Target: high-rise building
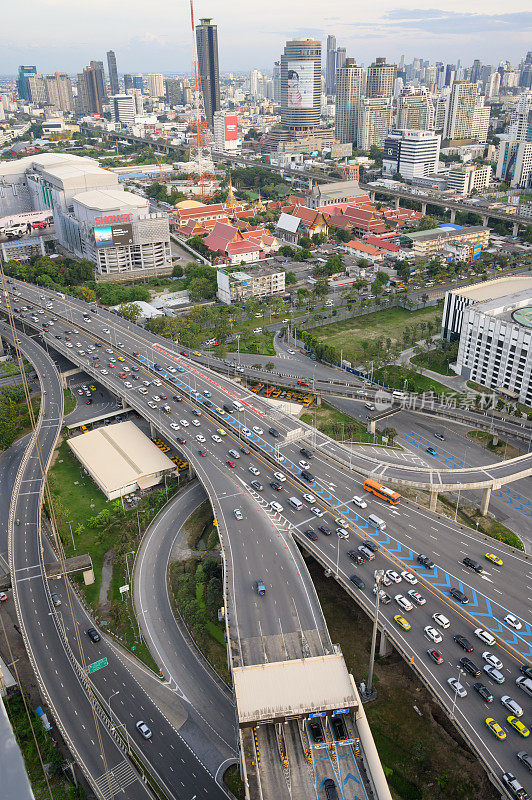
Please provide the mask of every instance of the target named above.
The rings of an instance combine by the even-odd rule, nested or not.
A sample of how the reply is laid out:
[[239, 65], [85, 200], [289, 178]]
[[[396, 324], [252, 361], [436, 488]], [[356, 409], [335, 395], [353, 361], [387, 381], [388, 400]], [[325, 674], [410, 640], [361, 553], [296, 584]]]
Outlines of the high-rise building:
[[165, 81], [165, 94], [167, 103], [171, 106], [183, 105], [183, 90], [182, 81], [178, 79], [173, 79], [167, 78]]
[[110, 108], [112, 121], [121, 123], [125, 125], [132, 125], [134, 122], [136, 113], [135, 100], [133, 96], [129, 94], [116, 94], [109, 97]]
[[397, 109], [397, 129], [406, 129], [431, 130], [434, 128], [434, 120], [435, 112], [433, 103], [426, 87], [420, 87], [406, 86], [401, 92], [398, 98]]
[[279, 104], [281, 101], [281, 70], [280, 61], [275, 61], [273, 68], [273, 99], [275, 103]]
[[311, 39], [291, 40], [286, 43], [281, 59], [281, 123], [296, 135], [307, 132], [317, 127], [320, 121], [321, 99], [321, 42]]
[[160, 72], [155, 74], [148, 74], [148, 91], [149, 95], [153, 98], [160, 98], [164, 96], [164, 76]]
[[368, 98], [391, 98], [393, 94], [394, 83], [397, 70], [396, 65], [391, 64], [387, 64], [385, 58], [379, 57], [367, 68], [367, 85], [366, 94]]
[[445, 74], [445, 86], [452, 87], [453, 84], [456, 77], [456, 65], [452, 64], [447, 64]]
[[115, 51], [111, 50], [107, 52], [107, 58], [109, 78], [110, 95], [117, 95], [119, 92], [119, 85], [117, 67]]
[[144, 80], [143, 75], [135, 75], [137, 76], [133, 76], [133, 88], [135, 88], [139, 90], [143, 95], [144, 93]]
[[336, 72], [337, 68], [336, 59], [336, 37], [333, 35], [328, 35], [326, 48], [326, 85], [325, 87], [327, 96], [335, 94], [336, 88]]
[[68, 75], [56, 72], [54, 75], [48, 75], [45, 77], [46, 93], [48, 103], [58, 110], [65, 112], [73, 112], [75, 107], [71, 80]]
[[470, 77], [471, 83], [476, 83], [480, 79], [480, 75], [482, 67], [482, 64], [479, 59], [475, 59], [472, 66], [471, 73]]
[[30, 101], [30, 95], [28, 81], [28, 77], [31, 75], [36, 75], [37, 71], [36, 66], [22, 65], [18, 67], [17, 92], [19, 99], [23, 100]]
[[201, 80], [207, 125], [213, 128], [214, 112], [220, 110], [220, 95], [217, 26], [212, 24], [210, 18], [202, 18], [196, 28], [196, 39], [199, 71]]
[[238, 118], [236, 113], [219, 110], [214, 115], [214, 142], [215, 148], [219, 151], [234, 151], [241, 147], [241, 141], [238, 128]]
[[357, 142], [357, 133], [358, 111], [363, 91], [363, 69], [355, 64], [355, 59], [347, 58], [344, 66], [339, 69], [336, 76], [336, 100], [335, 123], [335, 138], [341, 143]]
[[43, 76], [39, 74], [33, 74], [27, 76], [30, 100], [34, 105], [43, 105], [47, 103], [47, 98], [45, 81]]
[[257, 70], [252, 70], [250, 78], [250, 92], [252, 97], [255, 98], [264, 97], [263, 86], [263, 77], [261, 72]]
[[129, 74], [124, 74], [124, 90], [127, 94], [131, 88], [132, 89], [134, 85], [132, 76]]
[[[445, 128], [444, 138], [452, 140], [465, 140], [476, 139], [481, 140], [480, 135], [485, 125], [485, 111], [480, 111], [483, 107], [483, 99], [479, 97], [477, 85], [466, 81], [455, 81], [451, 90], [449, 105]], [[487, 110], [489, 123], [489, 108]]]
[[432, 131], [420, 130], [399, 130], [393, 129], [387, 136], [384, 143], [383, 174], [393, 175], [399, 173], [403, 178], [411, 180], [414, 178], [427, 176], [437, 172], [440, 148], [440, 135]]
[[336, 71], [345, 65], [346, 58], [346, 47], [339, 47], [336, 52]]
[[102, 61], [91, 61], [89, 66], [85, 67], [82, 73], [78, 74], [77, 79], [77, 84], [78, 92], [76, 100], [77, 111], [82, 114], [102, 114], [102, 106], [106, 95], [103, 65]]
[[490, 77], [489, 83], [487, 89], [487, 94], [490, 99], [494, 99], [498, 98], [500, 92], [501, 82], [501, 76], [499, 72], [494, 72]]
[[392, 103], [391, 98], [387, 97], [381, 98], [364, 98], [360, 101], [357, 125], [357, 147], [364, 150], [368, 150], [374, 145], [382, 149], [387, 135], [392, 127]]

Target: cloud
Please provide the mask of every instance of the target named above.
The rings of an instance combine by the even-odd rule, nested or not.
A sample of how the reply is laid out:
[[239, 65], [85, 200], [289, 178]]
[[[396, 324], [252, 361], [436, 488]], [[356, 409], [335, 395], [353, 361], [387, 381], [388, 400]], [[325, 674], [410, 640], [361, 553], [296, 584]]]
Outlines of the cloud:
[[510, 32], [517, 32], [521, 33], [532, 29], [532, 12], [513, 12], [498, 14], [485, 14], [454, 12], [435, 9], [394, 9], [384, 15], [380, 22], [391, 27], [398, 27], [421, 30], [426, 33], [449, 34], [459, 34], [466, 35], [484, 33], [496, 33], [504, 35]]

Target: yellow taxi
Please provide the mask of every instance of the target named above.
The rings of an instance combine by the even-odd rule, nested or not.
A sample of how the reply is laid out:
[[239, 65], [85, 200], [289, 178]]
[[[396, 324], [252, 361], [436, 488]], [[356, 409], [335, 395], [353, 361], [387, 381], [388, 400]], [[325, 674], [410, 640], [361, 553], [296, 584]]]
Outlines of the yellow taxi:
[[92, 391], [97, 391], [96, 386], [92, 385], [90, 385], [89, 388]]
[[405, 630], [410, 630], [411, 626], [411, 624], [404, 618], [400, 615], [394, 615], [394, 620], [398, 626], [402, 627]]
[[192, 354], [196, 356], [201, 357], [201, 353], [197, 351], [192, 351]]
[[223, 409], [219, 407], [215, 407], [215, 409], [216, 413], [221, 414], [219, 415], [225, 416], [226, 411], [225, 413], [224, 409]]
[[529, 729], [521, 722], [519, 718], [514, 715], [507, 716], [507, 722], [521, 735], [526, 739], [530, 734]]
[[492, 718], [486, 718], [485, 723], [494, 735], [500, 740], [504, 740], [506, 737], [506, 733], [498, 723]]
[[486, 553], [485, 556], [486, 559], [499, 566], [503, 566], [503, 560], [499, 557], [492, 553]]
[[118, 360], [123, 362], [124, 360], [125, 362], [125, 358], [122, 356], [118, 356]]
[[218, 428], [216, 432], [222, 436], [226, 436], [227, 435], [226, 431], [222, 428]]

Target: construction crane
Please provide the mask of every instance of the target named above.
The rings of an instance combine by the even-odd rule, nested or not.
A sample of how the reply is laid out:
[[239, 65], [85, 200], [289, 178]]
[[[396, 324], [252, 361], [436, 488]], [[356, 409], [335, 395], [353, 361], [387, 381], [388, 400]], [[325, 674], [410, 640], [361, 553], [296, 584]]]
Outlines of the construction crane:
[[159, 168], [160, 180], [161, 183], [164, 182], [163, 174], [162, 170], [162, 166], [160, 161], [156, 154], [154, 152], [154, 157], [157, 163]]

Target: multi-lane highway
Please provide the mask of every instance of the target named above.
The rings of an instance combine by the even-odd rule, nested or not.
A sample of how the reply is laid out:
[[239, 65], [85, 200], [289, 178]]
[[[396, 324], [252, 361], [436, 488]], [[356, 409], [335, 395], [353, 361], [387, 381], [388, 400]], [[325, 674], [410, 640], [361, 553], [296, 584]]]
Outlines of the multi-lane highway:
[[[287, 488], [277, 492], [268, 486], [276, 465], [282, 470], [293, 491], [302, 496], [300, 443], [289, 443], [291, 436], [304, 435], [306, 445], [313, 439], [305, 429], [290, 423], [282, 413], [274, 412], [259, 398], [248, 396], [235, 384], [191, 363], [174, 348], [105, 312], [94, 313], [89, 323], [82, 320], [84, 304], [68, 301], [68, 314], [57, 300], [54, 316], [58, 324], [62, 315], [85, 332], [72, 359], [97, 374], [85, 352], [89, 341], [99, 337], [113, 341], [110, 331], [114, 329], [116, 353], [127, 354], [127, 364], [137, 365], [151, 380], [148, 395], [114, 377], [116, 366], [98, 367], [103, 381], [108, 381], [163, 432], [179, 446], [178, 437], [190, 440], [181, 446], [186, 455], [197, 465], [202, 479], [208, 484], [213, 474], [233, 475], [236, 498], [226, 498], [225, 509], [226, 514], [235, 508], [242, 490], [253, 496], [251, 481], [257, 478], [264, 487], [255, 494], [270, 504], [273, 497], [280, 500], [287, 525], [318, 527], [310, 510], [311, 501], [304, 501], [302, 510], [288, 514], [288, 508], [281, 498], [287, 496]], [[518, 689], [513, 680], [518, 674], [518, 664], [529, 662], [531, 645], [530, 604], [526, 587], [531, 577], [529, 563], [500, 547], [505, 563], [499, 574], [493, 567], [483, 576], [464, 571], [460, 563], [460, 551], [479, 546], [479, 540], [472, 534], [419, 510], [402, 504], [398, 509], [378, 508], [379, 515], [389, 520], [387, 531], [379, 535], [368, 525], [364, 510], [356, 510], [350, 501], [355, 492], [360, 493], [360, 485], [352, 475], [323, 455], [323, 445], [312, 458], [313, 481], [309, 491], [315, 495], [314, 504], [327, 514], [342, 514], [347, 520], [351, 537], [357, 540], [368, 533], [378, 539], [385, 564], [411, 568], [417, 553], [426, 549], [438, 565], [428, 573], [422, 591], [435, 598], [409, 614], [414, 618], [423, 616], [438, 603], [449, 617], [451, 633], [471, 633], [475, 625], [490, 628], [498, 637], [497, 652], [503, 652], [515, 696]], [[462, 709], [460, 723], [487, 763], [497, 775], [504, 768], [518, 773], [520, 768], [510, 756], [515, 734], [512, 730], [498, 750], [482, 720], [482, 700], [471, 693], [456, 705]], [[431, 666], [424, 661], [422, 645], [413, 630], [402, 634], [394, 624], [393, 638], [405, 650], [404, 639], [419, 660], [418, 667], [442, 702], [450, 709], [453, 699], [438, 676], [442, 674], [443, 665]], [[306, 546], [320, 557], [345, 570], [348, 542], [319, 534], [317, 542], [306, 540]], [[185, 399], [182, 404], [167, 400], [174, 407], [169, 415], [162, 413], [159, 401], [151, 398], [162, 389], [152, 382], [157, 372], [164, 391], [179, 391]], [[462, 587], [472, 601], [459, 612], [449, 600], [448, 590], [452, 586]], [[246, 409], [240, 414], [228, 414], [211, 406], [239, 397]], [[253, 451], [234, 460], [234, 467], [228, 464], [228, 440]], [[509, 611], [521, 616], [522, 631], [514, 634], [501, 620]], [[458, 655], [450, 641], [445, 653], [446, 667], [456, 666]], [[197, 451], [204, 443], [194, 439], [200, 435], [207, 440], [210, 453], [206, 458], [197, 458]], [[244, 630], [253, 620], [253, 613], [247, 610], [241, 623]], [[268, 425], [274, 425], [282, 435], [278, 437], [267, 436]], [[249, 574], [242, 570], [240, 578], [250, 591]], [[190, 434], [192, 418], [199, 420], [198, 433]], [[371, 604], [372, 594], [366, 588], [359, 596]], [[194, 415], [190, 407], [201, 405], [202, 416]], [[213, 432], [222, 425], [226, 427], [226, 436]], [[249, 466], [254, 467], [264, 478], [255, 477]], [[393, 600], [381, 613], [385, 615], [394, 604]], [[316, 438], [316, 444], [326, 445], [327, 441]], [[481, 559], [483, 554], [475, 551], [471, 555]], [[271, 506], [263, 512], [273, 517]], [[240, 656], [248, 657], [240, 644]], [[335, 525], [329, 518], [327, 524], [334, 530]], [[211, 407], [204, 406], [209, 394]], [[39, 306], [38, 290], [33, 297]], [[161, 370], [155, 369], [154, 362], [161, 364]], [[64, 347], [63, 338], [56, 346]], [[292, 588], [292, 575], [287, 585]]]

